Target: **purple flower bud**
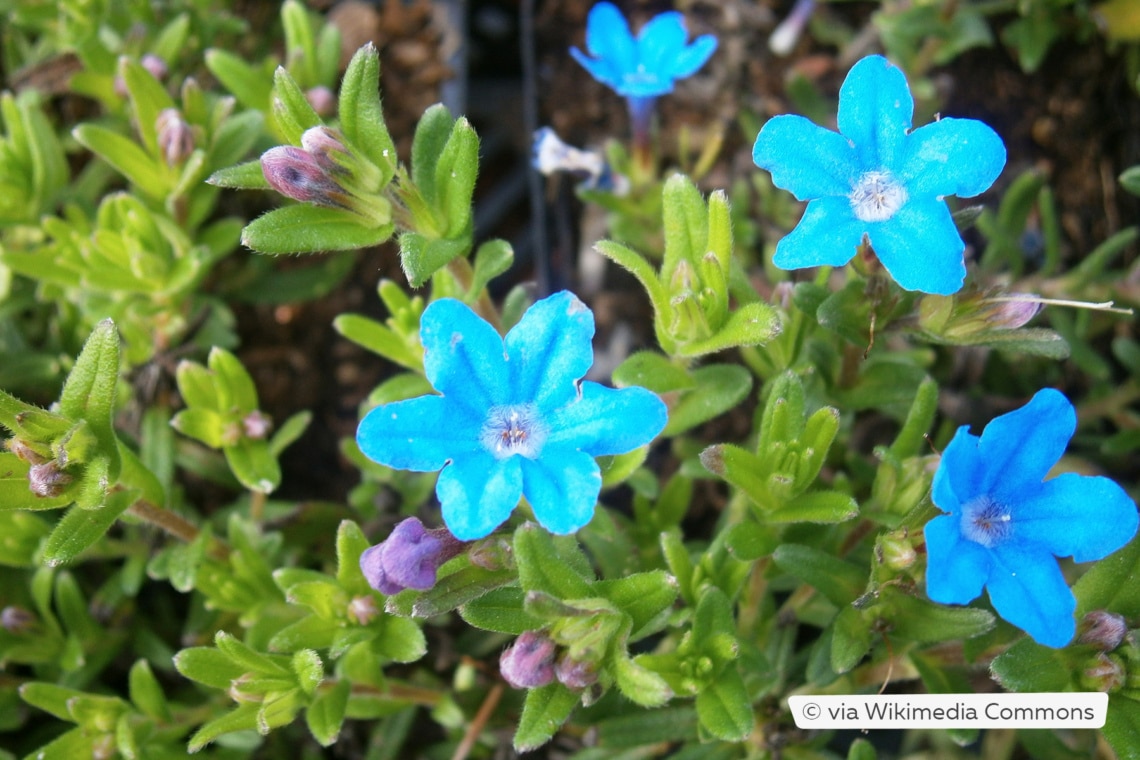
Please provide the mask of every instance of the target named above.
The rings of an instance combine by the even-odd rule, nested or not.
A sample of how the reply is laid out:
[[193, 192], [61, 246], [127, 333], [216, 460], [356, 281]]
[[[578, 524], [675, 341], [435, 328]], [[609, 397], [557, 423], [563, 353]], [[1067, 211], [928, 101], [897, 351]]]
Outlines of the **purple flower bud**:
[[158, 80], [164, 79], [168, 73], [168, 68], [164, 60], [160, 57], [149, 53], [142, 56], [140, 60], [140, 65]]
[[246, 438], [256, 440], [262, 440], [268, 435], [272, 428], [272, 419], [257, 409], [246, 414], [242, 419], [242, 427]]
[[504, 679], [514, 688], [539, 688], [552, 682], [555, 676], [554, 663], [556, 645], [544, 632], [534, 631], [527, 631], [518, 636], [513, 644], [502, 653], [500, 660], [500, 671]]
[[348, 173], [342, 165], [342, 163], [351, 153], [344, 143], [339, 132], [328, 127], [321, 125], [306, 130], [301, 136], [301, 147], [325, 170], [331, 173]]
[[191, 126], [177, 109], [168, 108], [161, 111], [156, 119], [157, 145], [168, 165], [173, 166], [183, 161], [193, 152], [195, 145], [193, 130]]
[[37, 496], [47, 498], [58, 496], [72, 480], [71, 476], [62, 471], [58, 463], [54, 460], [41, 464], [36, 464], [31, 467], [28, 474], [29, 488]]
[[561, 656], [555, 665], [554, 672], [558, 681], [568, 688], [575, 690], [584, 690], [597, 682], [598, 678], [595, 666], [591, 663], [581, 661], [571, 658], [568, 652]]
[[986, 320], [995, 327], [1002, 329], [1015, 329], [1021, 327], [1027, 323], [1041, 310], [1042, 306], [1038, 296], [1031, 294], [1013, 294], [1007, 297], [987, 301], [986, 305], [990, 308], [986, 311]]
[[305, 96], [310, 105], [319, 116], [324, 117], [330, 116], [335, 112], [337, 104], [336, 97], [328, 87], [322, 85], [311, 88], [305, 92]]
[[21, 634], [27, 632], [37, 623], [37, 619], [35, 615], [29, 611], [21, 607], [15, 606], [7, 606], [0, 613], [0, 627], [12, 634]]
[[368, 549], [360, 557], [360, 568], [371, 586], [385, 595], [390, 595], [406, 589], [427, 590], [434, 586], [438, 569], [442, 564], [462, 552], [465, 545], [444, 528], [428, 531], [418, 518], [413, 517], [400, 522], [385, 541]]
[[1127, 631], [1127, 624], [1124, 616], [1104, 610], [1095, 610], [1086, 614], [1080, 622], [1080, 629], [1079, 642], [1092, 645], [1104, 651], [1110, 651], [1115, 649], [1121, 644]]
[[344, 206], [333, 198], [343, 193], [341, 188], [318, 162], [316, 158], [303, 149], [293, 146], [279, 146], [266, 151], [261, 158], [261, 165], [264, 177], [272, 188], [285, 196], [299, 201], [337, 208]]

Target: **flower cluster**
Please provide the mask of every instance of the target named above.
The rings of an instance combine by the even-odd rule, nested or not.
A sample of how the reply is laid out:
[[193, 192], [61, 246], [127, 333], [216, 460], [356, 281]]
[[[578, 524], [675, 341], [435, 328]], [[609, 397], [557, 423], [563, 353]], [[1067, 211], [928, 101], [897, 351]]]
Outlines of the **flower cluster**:
[[612, 389], [581, 379], [592, 364], [593, 313], [571, 293], [564, 291], [535, 303], [504, 338], [462, 302], [452, 299], [435, 300], [423, 313], [420, 326], [426, 376], [439, 394], [379, 406], [368, 413], [358, 427], [357, 442], [363, 454], [386, 466], [416, 471], [442, 470], [435, 488], [447, 527], [461, 541], [483, 538], [505, 521], [524, 494], [540, 524], [555, 533], [568, 535], [591, 520], [603, 478], [594, 457], [624, 453], [649, 443], [665, 426], [668, 410], [659, 398], [643, 388]]
[[1043, 480], [1063, 453], [1076, 427], [1076, 415], [1070, 402], [1058, 391], [1047, 389], [1038, 392], [1026, 406], [990, 421], [980, 438], [971, 434], [966, 426], [961, 427], [944, 451], [933, 484], [933, 501], [945, 514], [930, 520], [925, 529], [928, 558], [927, 593], [936, 602], [962, 605], [978, 597], [984, 585], [996, 612], [1043, 644], [1062, 648], [1075, 636], [1075, 600], [1053, 556], [1071, 556], [1080, 563], [1104, 558], [1130, 541], [1138, 529], [1137, 507], [1119, 485], [1107, 478], [1069, 473]]
[[945, 118], [912, 131], [913, 100], [902, 72], [881, 56], [867, 56], [851, 69], [840, 90], [837, 134], [797, 115], [775, 116], [763, 126], [754, 144], [754, 163], [771, 172], [774, 184], [809, 202], [799, 225], [778, 243], [773, 263], [782, 269], [845, 265], [866, 238], [888, 273], [905, 289], [947, 295], [961, 289], [966, 272], [963, 259], [964, 245], [943, 196], [971, 197], [982, 193], [993, 183], [1005, 165], [1006, 153], [1002, 140], [992, 129], [978, 120]]

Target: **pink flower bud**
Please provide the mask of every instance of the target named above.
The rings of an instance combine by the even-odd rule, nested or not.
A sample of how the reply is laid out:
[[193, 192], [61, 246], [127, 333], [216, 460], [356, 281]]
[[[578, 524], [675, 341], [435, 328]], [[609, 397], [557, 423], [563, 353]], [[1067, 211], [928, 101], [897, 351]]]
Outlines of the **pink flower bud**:
[[1080, 622], [1080, 629], [1079, 642], [1092, 645], [1104, 651], [1110, 651], [1116, 649], [1121, 643], [1127, 631], [1127, 624], [1124, 616], [1104, 610], [1093, 610], [1086, 614]]
[[279, 146], [266, 151], [261, 158], [261, 165], [264, 177], [272, 188], [287, 197], [303, 202], [332, 207], [344, 207], [332, 197], [342, 194], [342, 189], [319, 164], [315, 158], [303, 149], [293, 146]]
[[553, 682], [555, 675], [554, 668], [555, 644], [545, 633], [536, 631], [527, 631], [518, 636], [513, 644], [504, 651], [500, 659], [500, 671], [504, 679], [515, 689], [538, 688]]
[[254, 440], [262, 440], [267, 437], [272, 428], [272, 419], [257, 409], [247, 414], [242, 419], [242, 427], [246, 438]]
[[1031, 294], [1015, 294], [998, 300], [993, 300], [986, 302], [989, 307], [985, 318], [995, 327], [1002, 329], [1016, 329], [1025, 325], [1041, 310], [1042, 306], [1038, 296]]
[[305, 92], [305, 96], [310, 105], [319, 116], [324, 117], [330, 116], [336, 111], [337, 101], [335, 95], [328, 87], [322, 85], [311, 88]]
[[141, 66], [157, 79], [161, 81], [168, 75], [168, 68], [164, 60], [160, 57], [156, 55], [148, 53], [143, 55], [139, 62]]
[[195, 145], [195, 140], [192, 127], [185, 120], [177, 109], [167, 108], [160, 112], [156, 120], [157, 141], [158, 147], [168, 165], [173, 166], [182, 162], [193, 152]]
[[21, 607], [15, 606], [7, 606], [0, 613], [0, 627], [12, 634], [21, 634], [27, 632], [37, 623], [37, 619], [35, 615], [29, 611]]
[[48, 498], [60, 495], [64, 489], [72, 480], [71, 476], [62, 471], [58, 463], [54, 460], [41, 464], [36, 464], [31, 467], [28, 474], [29, 486], [30, 490], [39, 497]]
[[584, 690], [597, 682], [598, 676], [594, 664], [576, 660], [570, 657], [569, 652], [560, 657], [555, 665], [554, 672], [558, 681], [568, 688], [575, 690]]
[[466, 544], [458, 540], [444, 528], [429, 531], [425, 529], [421, 521], [413, 517], [400, 522], [385, 541], [364, 551], [360, 558], [360, 568], [371, 586], [385, 595], [395, 594], [405, 589], [428, 590], [435, 585], [438, 569], [443, 563], [456, 556], [464, 550]]

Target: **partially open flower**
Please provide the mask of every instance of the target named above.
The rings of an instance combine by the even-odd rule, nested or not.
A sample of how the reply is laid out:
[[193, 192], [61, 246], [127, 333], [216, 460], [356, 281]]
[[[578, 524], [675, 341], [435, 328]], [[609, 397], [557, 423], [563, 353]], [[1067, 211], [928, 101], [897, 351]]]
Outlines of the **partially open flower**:
[[555, 675], [555, 661], [556, 644], [542, 631], [527, 631], [518, 636], [513, 644], [504, 651], [500, 659], [500, 671], [504, 679], [514, 688], [539, 688], [553, 682]]
[[372, 587], [384, 594], [391, 595], [407, 589], [428, 590], [435, 585], [438, 567], [463, 551], [465, 545], [445, 529], [427, 530], [419, 519], [413, 517], [400, 522], [385, 541], [364, 551], [360, 558], [361, 570]]

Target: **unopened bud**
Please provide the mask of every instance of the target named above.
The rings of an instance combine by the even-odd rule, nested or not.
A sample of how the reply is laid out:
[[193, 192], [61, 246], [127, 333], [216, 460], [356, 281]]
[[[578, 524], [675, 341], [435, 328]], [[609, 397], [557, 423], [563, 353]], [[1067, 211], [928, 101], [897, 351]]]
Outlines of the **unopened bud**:
[[31, 464], [42, 464], [48, 460], [25, 442], [18, 438], [7, 439], [5, 443], [6, 448], [20, 459]]
[[305, 97], [309, 104], [319, 116], [324, 117], [332, 115], [336, 110], [337, 103], [336, 98], [332, 91], [326, 86], [321, 85], [308, 89], [305, 93]]
[[984, 313], [987, 321], [993, 326], [1000, 329], [1014, 329], [1024, 326], [1041, 310], [1042, 306], [1038, 296], [1031, 294], [1014, 294], [1005, 297], [984, 300], [983, 305], [987, 307]]
[[556, 663], [554, 670], [557, 680], [568, 688], [575, 690], [584, 690], [597, 682], [598, 678], [596, 668], [593, 664], [578, 660], [570, 657], [569, 653], [565, 653]]
[[792, 51], [813, 11], [815, 4], [814, 0], [797, 0], [790, 13], [786, 19], [778, 25], [769, 38], [769, 49], [778, 56], [786, 56]]
[[884, 536], [879, 541], [880, 562], [885, 566], [893, 570], [899, 571], [908, 569], [913, 566], [917, 558], [916, 552], [904, 529]]
[[340, 163], [351, 154], [337, 131], [322, 125], [308, 129], [301, 135], [301, 148], [311, 155], [324, 170], [334, 173], [342, 173], [346, 171]]
[[464, 551], [465, 545], [444, 528], [428, 531], [421, 521], [413, 517], [400, 522], [385, 541], [364, 551], [360, 558], [361, 570], [371, 586], [385, 595], [390, 595], [406, 589], [427, 590], [435, 585], [438, 569], [444, 563]]
[[195, 145], [193, 130], [191, 126], [177, 109], [168, 108], [162, 110], [156, 119], [157, 145], [167, 164], [173, 166], [182, 162], [193, 152]]
[[1079, 681], [1082, 688], [1089, 691], [1108, 692], [1116, 691], [1124, 685], [1127, 678], [1126, 669], [1117, 656], [1099, 652], [1094, 659], [1088, 662], [1082, 670]]
[[498, 537], [494, 537], [474, 542], [468, 552], [468, 558], [473, 565], [489, 570], [513, 569], [515, 565], [513, 555], [513, 549], [510, 542]]
[[348, 608], [348, 617], [358, 624], [364, 626], [368, 625], [380, 612], [373, 598], [364, 596], [357, 596], [352, 599]]
[[18, 635], [27, 632], [33, 628], [38, 621], [35, 615], [29, 611], [21, 607], [15, 606], [7, 606], [0, 613], [0, 627], [12, 634]]
[[257, 409], [245, 415], [242, 419], [242, 426], [246, 439], [261, 440], [267, 437], [272, 428], [272, 419]]
[[504, 651], [500, 659], [500, 671], [504, 679], [514, 688], [539, 688], [552, 682], [555, 676], [554, 663], [556, 645], [545, 633], [536, 631], [527, 631], [518, 636], [513, 644]]
[[149, 53], [143, 55], [139, 61], [141, 66], [157, 79], [161, 81], [168, 75], [168, 68], [164, 60], [160, 56]]
[[246, 673], [230, 682], [230, 686], [227, 692], [228, 696], [236, 702], [241, 703], [260, 703], [264, 701], [265, 695], [259, 692], [250, 690], [246, 688], [249, 683], [253, 678], [252, 673]]
[[1095, 610], [1086, 614], [1079, 623], [1079, 642], [1092, 645], [1104, 651], [1110, 651], [1115, 649], [1121, 644], [1127, 631], [1127, 624], [1124, 616], [1104, 610]]
[[264, 177], [273, 189], [285, 196], [298, 201], [336, 208], [340, 208], [344, 206], [334, 198], [343, 193], [342, 189], [312, 155], [303, 149], [293, 146], [279, 146], [266, 151], [261, 157], [261, 165]]
[[71, 476], [61, 470], [57, 462], [53, 460], [45, 463], [33, 465], [28, 472], [29, 489], [37, 496], [47, 498], [54, 497], [60, 495], [66, 486], [72, 482]]

